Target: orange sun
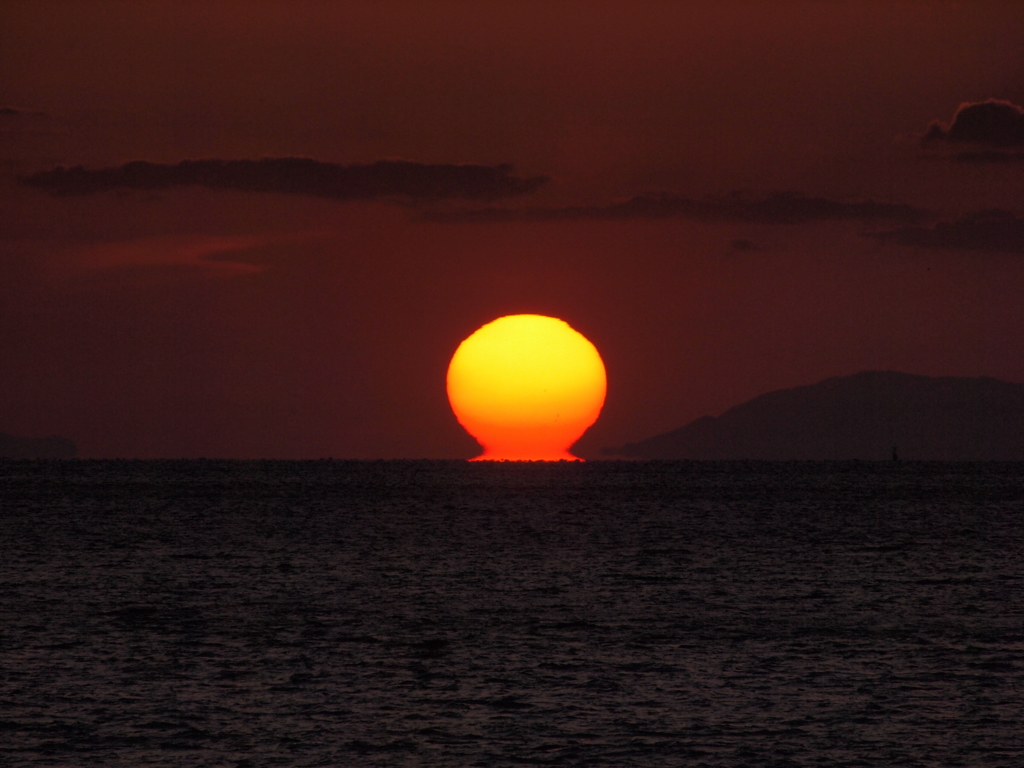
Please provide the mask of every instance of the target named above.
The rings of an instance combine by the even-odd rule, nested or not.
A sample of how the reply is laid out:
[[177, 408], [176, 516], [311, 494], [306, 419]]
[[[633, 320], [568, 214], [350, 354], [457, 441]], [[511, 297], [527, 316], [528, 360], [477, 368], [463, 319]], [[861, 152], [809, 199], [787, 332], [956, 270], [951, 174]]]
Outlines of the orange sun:
[[482, 327], [462, 342], [454, 354], [447, 373], [447, 388], [450, 404], [460, 424], [483, 446], [485, 452], [474, 460], [579, 460], [567, 451], [597, 419], [606, 397], [606, 377], [604, 365], [594, 345], [562, 320], [538, 315], [513, 315], [500, 318]]

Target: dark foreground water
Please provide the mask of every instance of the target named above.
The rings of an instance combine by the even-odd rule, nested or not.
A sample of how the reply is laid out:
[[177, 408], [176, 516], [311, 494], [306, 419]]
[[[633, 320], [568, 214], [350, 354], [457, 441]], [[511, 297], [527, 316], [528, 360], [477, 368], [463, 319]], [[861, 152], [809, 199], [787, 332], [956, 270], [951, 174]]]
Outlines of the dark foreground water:
[[594, 463], [583, 465], [489, 465], [437, 462], [83, 462], [0, 462], [0, 765], [7, 766], [519, 766], [1023, 766], [1024, 762], [1024, 465]]

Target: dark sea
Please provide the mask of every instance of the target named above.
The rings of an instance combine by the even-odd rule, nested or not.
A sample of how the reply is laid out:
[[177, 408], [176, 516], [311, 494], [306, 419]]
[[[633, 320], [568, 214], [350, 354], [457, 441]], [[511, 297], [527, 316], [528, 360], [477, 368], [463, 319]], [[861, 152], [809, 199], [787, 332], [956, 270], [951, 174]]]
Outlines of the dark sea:
[[236, 462], [0, 461], [0, 766], [28, 766], [1024, 766], [1024, 464], [594, 462], [583, 464], [473, 464], [461, 462]]

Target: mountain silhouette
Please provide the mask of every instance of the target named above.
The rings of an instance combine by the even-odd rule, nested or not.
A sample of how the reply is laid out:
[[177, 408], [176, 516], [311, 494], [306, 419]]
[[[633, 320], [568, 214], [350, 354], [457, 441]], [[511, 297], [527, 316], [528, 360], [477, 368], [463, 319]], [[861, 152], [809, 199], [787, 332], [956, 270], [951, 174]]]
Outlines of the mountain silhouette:
[[0, 432], [0, 458], [27, 459], [62, 459], [73, 458], [77, 452], [77, 447], [71, 440], [57, 436], [35, 439], [14, 436]]
[[1024, 386], [988, 378], [929, 377], [890, 371], [874, 371], [832, 378], [813, 385], [769, 392], [728, 410], [719, 417], [704, 416], [679, 429], [616, 448], [604, 449], [605, 454], [647, 459], [758, 460], [882, 460], [897, 459], [964, 461], [1002, 460], [1024, 461]]

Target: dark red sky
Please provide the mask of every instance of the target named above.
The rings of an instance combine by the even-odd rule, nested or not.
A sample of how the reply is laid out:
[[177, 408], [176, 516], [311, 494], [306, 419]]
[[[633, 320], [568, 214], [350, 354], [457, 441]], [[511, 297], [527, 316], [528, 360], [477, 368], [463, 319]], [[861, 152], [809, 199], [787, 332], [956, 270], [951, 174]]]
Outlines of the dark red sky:
[[[596, 343], [609, 370], [605, 413], [579, 446], [584, 455], [676, 427], [764, 392], [867, 369], [1024, 380], [1024, 140], [1015, 141], [1013, 107], [1002, 107], [1011, 130], [920, 141], [934, 119], [950, 124], [959, 105], [997, 99], [1024, 105], [1024, 4], [934, 2], [251, 2], [33, 2], [8, 2], [0, 19], [0, 431], [30, 436], [58, 433], [75, 439], [83, 456], [180, 457], [459, 457], [475, 452], [447, 406], [443, 374], [458, 343], [478, 326], [505, 313], [535, 312], [562, 317]], [[399, 159], [418, 164], [514, 165], [515, 178], [549, 177], [535, 192], [484, 199], [465, 192], [318, 196], [266, 176], [253, 182], [135, 188], [117, 168], [128, 161], [251, 160], [291, 156], [340, 166]], [[111, 181], [68, 196], [52, 183], [24, 184], [35, 173], [75, 166], [111, 170]], [[495, 207], [513, 211], [470, 222], [461, 214]], [[897, 210], [856, 208], [865, 201], [909, 207]], [[452, 171], [413, 166], [429, 178]]]

